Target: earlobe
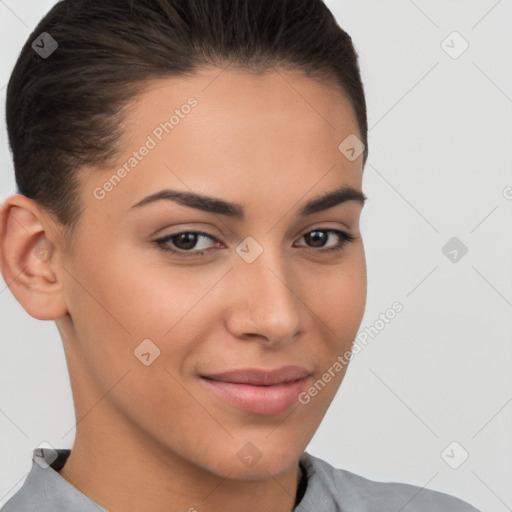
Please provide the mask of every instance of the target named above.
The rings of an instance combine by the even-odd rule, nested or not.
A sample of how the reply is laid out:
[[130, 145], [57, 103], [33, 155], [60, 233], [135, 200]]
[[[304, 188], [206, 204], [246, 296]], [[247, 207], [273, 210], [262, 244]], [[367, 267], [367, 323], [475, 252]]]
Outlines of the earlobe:
[[48, 237], [36, 202], [20, 194], [16, 194], [5, 200], [0, 211], [0, 265], [3, 278], [13, 294], [28, 313], [35, 318], [42, 320], [54, 320], [66, 314], [67, 308], [62, 295], [61, 285], [54, 271], [55, 246]]

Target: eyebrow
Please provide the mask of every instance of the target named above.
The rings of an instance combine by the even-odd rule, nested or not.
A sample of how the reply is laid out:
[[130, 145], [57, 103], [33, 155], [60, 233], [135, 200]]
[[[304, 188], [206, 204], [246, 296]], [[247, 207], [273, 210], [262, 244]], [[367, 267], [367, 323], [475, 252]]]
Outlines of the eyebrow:
[[[243, 206], [216, 198], [199, 194], [197, 193], [165, 189], [148, 196], [132, 206], [131, 209], [138, 208], [158, 201], [167, 200], [172, 201], [181, 205], [211, 213], [218, 214], [241, 220], [245, 218], [245, 214]], [[315, 213], [329, 209], [343, 203], [350, 201], [355, 201], [364, 206], [367, 197], [359, 190], [348, 186], [343, 186], [325, 195], [312, 199], [305, 204], [298, 213], [299, 218], [311, 215]]]

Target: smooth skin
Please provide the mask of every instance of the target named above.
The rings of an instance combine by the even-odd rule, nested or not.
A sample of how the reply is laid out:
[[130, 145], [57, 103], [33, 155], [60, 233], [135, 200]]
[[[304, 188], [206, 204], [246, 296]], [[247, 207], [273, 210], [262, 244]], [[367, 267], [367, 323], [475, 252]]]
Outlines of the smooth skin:
[[[206, 386], [202, 375], [243, 368], [273, 369], [291, 364], [309, 369], [308, 389], [351, 347], [363, 317], [366, 299], [366, 263], [359, 225], [362, 203], [352, 199], [305, 217], [297, 215], [304, 203], [345, 186], [362, 191], [362, 156], [352, 161], [337, 149], [346, 136], [360, 134], [353, 109], [340, 90], [294, 72], [276, 69], [257, 75], [237, 70], [208, 68], [188, 77], [153, 80], [127, 111], [125, 136], [116, 166], [80, 170], [82, 213], [71, 243], [54, 217], [34, 201], [16, 193], [3, 203], [0, 220], [0, 258], [2, 274], [12, 293], [33, 318], [56, 321], [63, 341], [71, 382], [77, 421], [73, 450], [60, 475], [110, 512], [161, 511], [239, 512], [291, 512], [295, 500], [298, 462], [340, 386], [346, 367], [306, 404], [297, 403], [281, 414], [256, 414], [229, 403]], [[192, 97], [199, 103], [101, 200], [93, 195], [146, 141], [149, 134]], [[163, 199], [132, 209], [141, 199], [165, 189], [193, 192], [241, 205], [246, 215], [241, 219], [204, 211]], [[147, 338], [159, 348], [161, 354], [147, 367], [133, 352]], [[249, 236], [264, 250], [252, 263], [245, 261], [235, 249]], [[212, 238], [172, 239], [162, 244], [181, 253], [165, 252], [154, 240], [191, 231], [206, 233]], [[355, 237], [338, 252], [324, 252], [344, 241], [327, 229], [339, 229]], [[238, 455], [243, 446], [261, 456], [255, 465], [245, 464]], [[310, 233], [320, 231], [315, 242]]]

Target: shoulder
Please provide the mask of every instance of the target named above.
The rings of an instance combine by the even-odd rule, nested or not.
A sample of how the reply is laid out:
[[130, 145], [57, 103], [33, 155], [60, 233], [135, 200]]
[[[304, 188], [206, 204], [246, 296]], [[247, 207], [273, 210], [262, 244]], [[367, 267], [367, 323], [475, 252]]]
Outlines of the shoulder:
[[321, 459], [312, 456], [306, 452], [301, 459], [301, 465], [306, 471], [308, 478], [308, 488], [296, 511], [305, 512], [322, 496], [325, 508], [321, 510], [352, 512], [363, 510], [370, 512], [431, 512], [442, 510], [453, 512], [480, 512], [466, 502], [452, 496], [439, 492], [408, 484], [389, 482], [381, 482], [373, 481], [345, 470], [336, 468]]

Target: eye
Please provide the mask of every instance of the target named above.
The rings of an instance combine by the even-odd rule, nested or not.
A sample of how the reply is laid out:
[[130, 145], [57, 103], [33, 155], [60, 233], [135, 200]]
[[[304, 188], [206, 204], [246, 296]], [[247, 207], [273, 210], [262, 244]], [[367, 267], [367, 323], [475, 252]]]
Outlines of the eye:
[[[197, 256], [201, 256], [209, 252], [203, 248], [192, 252], [191, 249], [194, 249], [199, 240], [204, 239], [218, 242], [215, 238], [208, 234], [203, 232], [187, 231], [188, 232], [183, 232], [166, 236], [156, 240], [154, 242], [162, 250], [186, 257]], [[176, 250], [170, 247], [172, 241], [173, 248], [176, 247], [180, 250]]]
[[[346, 244], [354, 241], [356, 237], [344, 231], [335, 229], [317, 229], [307, 233], [301, 237], [306, 240], [315, 247], [321, 247], [321, 249], [314, 252], [322, 253], [334, 253], [341, 252], [344, 248]], [[334, 239], [340, 240], [332, 246], [324, 249], [326, 243], [333, 234]]]
[[[200, 257], [212, 251], [204, 246], [208, 241], [213, 242], [218, 246], [222, 244], [215, 237], [203, 232], [187, 231], [179, 233], [168, 235], [155, 240], [154, 241], [158, 248], [166, 252], [185, 257]], [[307, 245], [306, 249], [311, 250], [316, 253], [326, 253], [341, 252], [347, 243], [354, 241], [356, 237], [344, 231], [335, 229], [316, 229], [305, 234], [300, 238], [307, 241], [307, 243], [313, 245]], [[332, 238], [339, 240], [332, 247], [324, 248], [327, 242]], [[202, 247], [197, 248], [197, 245], [201, 240]], [[216, 250], [214, 246], [212, 250]]]

